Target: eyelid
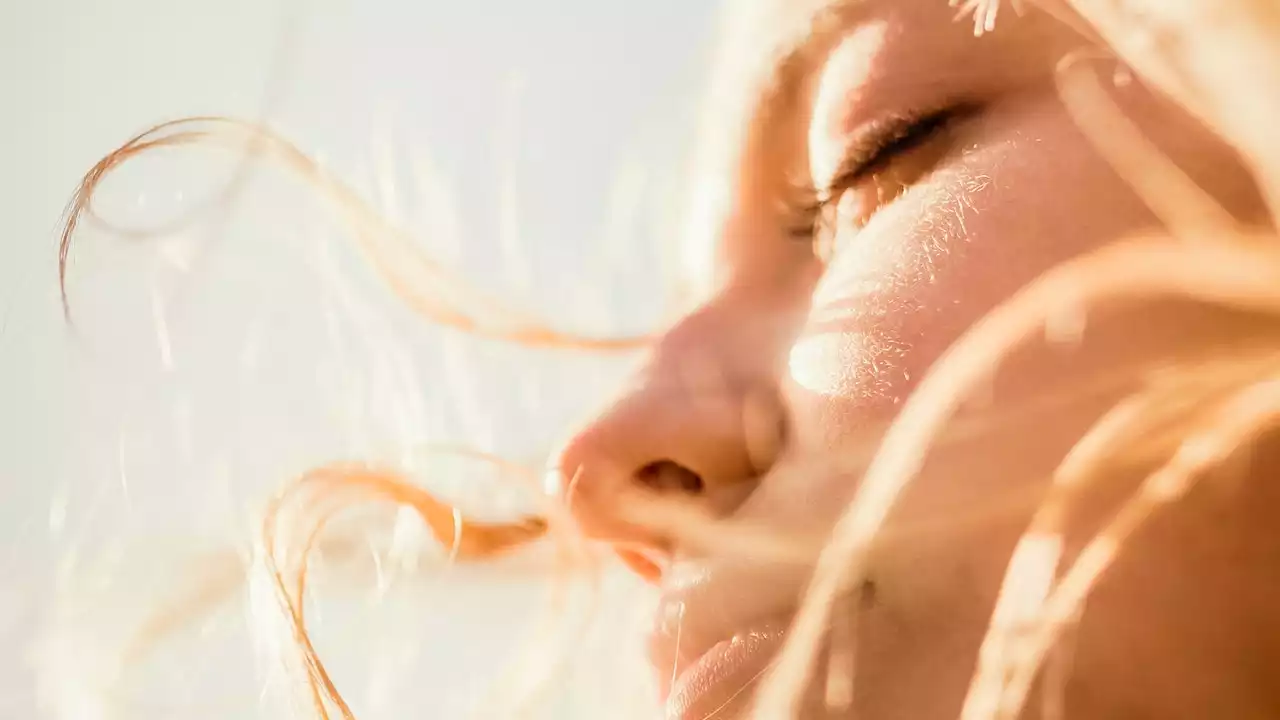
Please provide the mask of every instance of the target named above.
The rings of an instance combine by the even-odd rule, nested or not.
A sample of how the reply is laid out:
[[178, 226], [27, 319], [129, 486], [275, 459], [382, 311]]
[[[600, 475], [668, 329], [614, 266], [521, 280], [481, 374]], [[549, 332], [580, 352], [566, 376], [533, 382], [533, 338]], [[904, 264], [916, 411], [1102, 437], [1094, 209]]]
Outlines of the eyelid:
[[810, 200], [797, 215], [802, 220], [790, 234], [815, 245], [825, 234], [832, 231], [833, 214], [837, 206], [848, 193], [855, 190], [900, 156], [932, 140], [955, 122], [981, 111], [975, 103], [953, 102], [927, 111], [886, 115], [863, 125], [848, 144], [832, 180], [822, 189], [810, 192]]
[[930, 139], [956, 121], [975, 114], [980, 108], [973, 103], [953, 102], [928, 111], [885, 115], [863, 125], [847, 145], [833, 178], [822, 188], [796, 186], [804, 200], [791, 206], [792, 225], [787, 234], [802, 241], [813, 242], [843, 196], [863, 182], [878, 169], [905, 152]]
[[819, 196], [824, 202], [831, 202], [867, 176], [879, 165], [893, 157], [899, 151], [914, 145], [916, 140], [926, 139], [956, 120], [973, 113], [977, 109], [970, 103], [950, 103], [937, 109], [888, 115], [882, 116], [864, 125], [856, 133], [844, 152], [836, 171]]

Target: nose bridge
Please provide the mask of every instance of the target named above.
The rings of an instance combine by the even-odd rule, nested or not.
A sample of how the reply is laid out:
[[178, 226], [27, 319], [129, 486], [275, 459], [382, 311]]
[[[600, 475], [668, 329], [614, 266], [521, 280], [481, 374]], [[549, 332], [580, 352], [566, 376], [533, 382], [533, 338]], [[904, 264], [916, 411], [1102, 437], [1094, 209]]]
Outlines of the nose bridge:
[[700, 500], [711, 503], [715, 497], [742, 497], [741, 487], [755, 478], [769, 465], [781, 442], [781, 413], [777, 401], [779, 349], [764, 317], [744, 318], [744, 303], [723, 300], [705, 305], [684, 318], [660, 338], [639, 371], [621, 394], [565, 445], [558, 459], [561, 490], [585, 533], [607, 541], [652, 543], [653, 539], [617, 521], [614, 503], [636, 489], [645, 490], [644, 479], [651, 470], [674, 467], [695, 477]]

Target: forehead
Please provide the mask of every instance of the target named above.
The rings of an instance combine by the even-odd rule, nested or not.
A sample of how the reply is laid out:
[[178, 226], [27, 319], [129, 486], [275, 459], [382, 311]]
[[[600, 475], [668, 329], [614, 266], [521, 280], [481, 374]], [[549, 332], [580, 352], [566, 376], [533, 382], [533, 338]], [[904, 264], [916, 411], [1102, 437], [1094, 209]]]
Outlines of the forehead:
[[[829, 45], [832, 40], [866, 22], [892, 15], [901, 19], [927, 13], [949, 20], [955, 16], [955, 10], [949, 6], [947, 0], [737, 0], [729, 0], [726, 7], [730, 36], [748, 35], [758, 51], [792, 50], [816, 43]], [[786, 56], [785, 52], [774, 52], [775, 56]]]

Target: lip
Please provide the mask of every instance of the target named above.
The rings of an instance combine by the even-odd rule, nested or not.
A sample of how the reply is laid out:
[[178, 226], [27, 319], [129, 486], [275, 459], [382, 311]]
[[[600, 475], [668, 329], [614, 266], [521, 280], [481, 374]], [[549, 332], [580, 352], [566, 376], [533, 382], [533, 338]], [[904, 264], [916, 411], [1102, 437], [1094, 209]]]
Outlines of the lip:
[[664, 698], [667, 720], [687, 720], [700, 719], [715, 715], [729, 718], [750, 704], [754, 684], [763, 676], [786, 636], [786, 625], [781, 627], [757, 628], [738, 633], [713, 645], [680, 671]]
[[759, 592], [764, 585], [732, 568], [705, 564], [674, 564], [663, 580], [663, 591], [650, 640], [650, 660], [658, 675], [661, 697], [667, 708], [666, 719], [702, 718], [728, 704], [747, 703], [751, 694], [741, 692], [764, 672], [784, 640], [793, 613], [794, 593], [781, 592], [777, 576], [771, 578], [771, 593]]

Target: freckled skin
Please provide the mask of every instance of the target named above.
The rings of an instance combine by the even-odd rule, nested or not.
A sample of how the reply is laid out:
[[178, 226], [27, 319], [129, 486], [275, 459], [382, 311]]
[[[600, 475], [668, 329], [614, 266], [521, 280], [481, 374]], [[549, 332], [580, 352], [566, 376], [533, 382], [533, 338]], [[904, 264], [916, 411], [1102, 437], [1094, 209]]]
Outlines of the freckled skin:
[[[737, 195], [721, 224], [717, 293], [659, 343], [649, 369], [626, 394], [566, 444], [560, 467], [583, 468], [578, 490], [589, 499], [574, 508], [586, 528], [602, 539], [644, 537], [610, 518], [607, 499], [642, 464], [667, 457], [705, 476], [708, 496], [737, 487], [733, 518], [795, 534], [830, 526], [858, 486], [856, 457], [864, 458], [914, 385], [949, 344], [991, 308], [1050, 267], [1119, 237], [1155, 226], [1154, 218], [1075, 126], [1058, 96], [1052, 74], [1060, 57], [1086, 42], [1066, 26], [1033, 10], [1023, 19], [1006, 12], [995, 34], [976, 41], [938, 0], [866, 0], [851, 27], [814, 62], [792, 119], [759, 131], [736, 165]], [[1004, 366], [968, 413], [993, 419], [984, 433], [939, 447], [889, 519], [890, 540], [872, 554], [875, 601], [859, 624], [854, 704], [844, 716], [861, 720], [953, 718], [957, 715], [1008, 559], [1045, 479], [1089, 425], [1139, 379], [1138, 370], [1155, 358], [1178, 358], [1277, 331], [1251, 318], [1176, 302], [1149, 302], [1124, 312], [1087, 314], [1079, 343], [1033, 343]], [[1280, 534], [1273, 529], [1280, 502], [1280, 444], [1264, 441], [1235, 483], [1209, 483], [1135, 536], [1093, 594], [1076, 638], [1064, 707], [1069, 718], [1259, 718], [1280, 716], [1280, 612]], [[834, 256], [821, 268], [780, 225], [766, 229], [780, 184], [760, 180], [800, 170], [821, 186], [829, 180], [849, 136], [880, 114], [908, 112], [961, 99], [978, 108], [886, 171], [890, 198], [861, 230], [838, 224]], [[1115, 101], [1157, 145], [1238, 218], [1252, 222], [1264, 217], [1258, 196], [1236, 158], [1196, 123], [1137, 83], [1110, 90]], [[670, 382], [693, 357], [714, 367], [728, 388], [774, 388], [785, 437], [765, 473], [745, 471], [732, 407], [699, 411]], [[803, 571], [757, 563], [735, 576], [743, 615], [788, 615], [803, 588]], [[1132, 469], [1110, 478], [1069, 517], [1068, 552], [1078, 551], [1140, 475]], [[806, 716], [823, 717], [815, 686]], [[1035, 413], [1033, 403], [1057, 398], [1057, 406]], [[649, 538], [680, 561], [687, 553]], [[982, 522], [954, 522], [988, 509]], [[934, 530], [892, 535], [904, 527]], [[1097, 63], [1106, 78], [1115, 65]], [[1034, 698], [1026, 717], [1039, 717]]]

